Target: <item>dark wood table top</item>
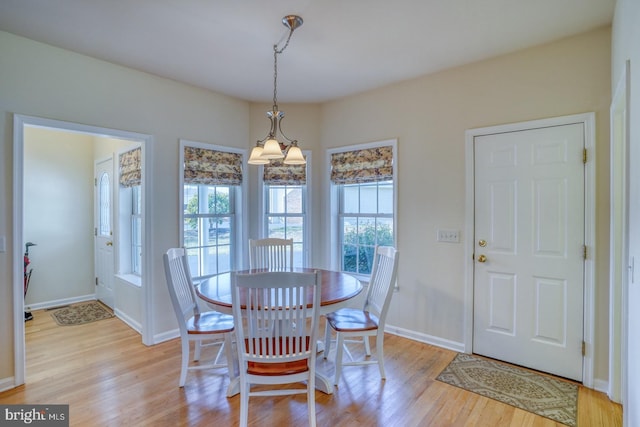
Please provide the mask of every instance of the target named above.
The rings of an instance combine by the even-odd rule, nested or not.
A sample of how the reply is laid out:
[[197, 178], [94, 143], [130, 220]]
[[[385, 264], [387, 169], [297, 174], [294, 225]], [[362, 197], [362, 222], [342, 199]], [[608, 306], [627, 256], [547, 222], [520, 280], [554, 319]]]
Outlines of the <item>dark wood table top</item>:
[[[293, 270], [295, 272], [310, 272], [317, 271], [321, 276], [321, 306], [326, 309], [330, 307], [347, 301], [355, 297], [362, 291], [363, 287], [359, 280], [348, 274], [340, 272], [320, 269], [306, 268], [298, 268]], [[206, 279], [196, 285], [196, 292], [200, 298], [210, 304], [229, 312], [232, 307], [231, 284], [231, 273], [227, 272]], [[264, 269], [239, 271], [238, 273], [259, 273], [269, 271]]]

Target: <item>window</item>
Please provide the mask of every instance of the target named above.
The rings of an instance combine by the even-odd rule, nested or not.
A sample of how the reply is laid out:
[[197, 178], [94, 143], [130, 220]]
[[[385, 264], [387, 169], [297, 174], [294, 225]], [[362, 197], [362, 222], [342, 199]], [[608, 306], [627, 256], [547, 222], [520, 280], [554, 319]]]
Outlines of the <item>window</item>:
[[142, 276], [142, 202], [143, 196], [142, 187], [141, 146], [119, 154], [119, 169], [118, 216], [118, 244], [119, 274], [124, 275]]
[[336, 214], [334, 230], [337, 242], [334, 256], [340, 270], [360, 275], [367, 276], [371, 273], [375, 245], [384, 245], [395, 246], [396, 181], [394, 164], [396, 141], [386, 141], [381, 143], [351, 147], [330, 152], [333, 210]]
[[183, 151], [182, 231], [183, 245], [186, 249], [191, 273], [196, 278], [231, 271], [237, 268], [235, 262], [240, 252], [240, 203], [242, 187], [242, 154], [220, 147], [213, 149], [209, 145], [201, 144], [187, 145], [183, 144]]
[[[294, 267], [307, 267], [309, 255], [307, 232], [308, 216], [307, 165], [286, 165], [280, 161], [273, 161], [268, 165], [264, 165], [262, 179], [264, 203], [264, 220], [262, 229], [264, 237], [268, 237], [293, 239]], [[306, 153], [307, 162], [310, 162], [310, 154]]]
[[141, 266], [142, 262], [141, 258], [142, 254], [142, 195], [141, 186], [139, 185], [131, 187], [131, 211], [130, 218], [131, 246], [131, 260], [132, 272], [137, 275], [142, 275]]

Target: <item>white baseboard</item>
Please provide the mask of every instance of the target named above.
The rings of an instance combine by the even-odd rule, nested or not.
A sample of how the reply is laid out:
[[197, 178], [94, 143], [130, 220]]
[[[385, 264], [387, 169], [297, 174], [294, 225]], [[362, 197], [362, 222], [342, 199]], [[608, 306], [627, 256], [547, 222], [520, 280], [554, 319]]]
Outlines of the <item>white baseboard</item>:
[[154, 339], [153, 343], [154, 345], [180, 337], [180, 334], [179, 329], [176, 328], [176, 329], [164, 332], [163, 333], [154, 335], [153, 339]]
[[386, 324], [385, 328], [385, 332], [407, 338], [416, 341], [432, 345], [459, 352], [464, 352], [464, 343], [449, 340], [401, 328]]
[[114, 314], [131, 328], [140, 334], [142, 334], [142, 325], [137, 321], [129, 316], [125, 313], [120, 310], [116, 309], [115, 308], [114, 313]]
[[75, 297], [49, 301], [38, 303], [29, 304], [25, 304], [25, 311], [30, 311], [35, 310], [46, 309], [69, 305], [76, 303], [88, 301], [95, 300], [97, 299], [95, 294], [88, 294], [90, 295], [79, 296]]
[[10, 377], [6, 378], [0, 379], [0, 392], [15, 388], [16, 386], [14, 377]]

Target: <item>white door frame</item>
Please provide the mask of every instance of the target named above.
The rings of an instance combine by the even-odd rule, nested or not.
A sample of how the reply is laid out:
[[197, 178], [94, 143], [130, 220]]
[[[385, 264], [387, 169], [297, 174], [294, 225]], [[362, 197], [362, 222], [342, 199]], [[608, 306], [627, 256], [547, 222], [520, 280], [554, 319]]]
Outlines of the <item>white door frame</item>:
[[588, 160], [585, 166], [585, 242], [588, 254], [585, 263], [584, 278], [585, 282], [584, 297], [584, 340], [586, 344], [586, 354], [583, 359], [583, 383], [586, 387], [593, 388], [593, 366], [595, 321], [594, 317], [595, 311], [594, 287], [595, 277], [595, 263], [594, 258], [595, 242], [595, 113], [580, 114], [466, 130], [465, 136], [465, 167], [466, 171], [465, 186], [466, 190], [465, 205], [465, 233], [467, 237], [464, 248], [465, 252], [464, 333], [464, 352], [473, 353], [473, 313], [474, 269], [473, 255], [475, 246], [473, 237], [475, 233], [474, 208], [475, 204], [474, 195], [474, 147], [473, 143], [476, 136], [506, 132], [520, 131], [529, 129], [579, 123], [583, 123], [585, 134], [585, 145], [588, 155]]
[[631, 261], [629, 255], [629, 153], [630, 145], [629, 136], [630, 64], [627, 60], [617, 84], [610, 108], [610, 130], [611, 134], [610, 171], [611, 176], [610, 183], [610, 210], [610, 259], [609, 346], [609, 386], [607, 392], [609, 398], [616, 402], [625, 404], [627, 392], [626, 376], [627, 364], [627, 342], [628, 336], [627, 325], [628, 315], [627, 298], [630, 279], [633, 274]]
[[24, 126], [35, 126], [52, 128], [95, 135], [108, 136], [119, 139], [128, 139], [142, 142], [143, 151], [142, 166], [144, 171], [143, 178], [143, 249], [142, 266], [143, 270], [142, 283], [142, 343], [149, 345], [153, 344], [153, 317], [151, 300], [153, 279], [151, 270], [153, 265], [151, 257], [152, 239], [150, 214], [152, 203], [152, 180], [144, 178], [151, 175], [152, 156], [153, 152], [152, 136], [131, 132], [18, 114], [14, 114], [13, 123], [13, 234], [13, 264], [12, 268], [13, 280], [14, 359], [14, 386], [24, 384], [26, 376], [24, 314], [23, 266], [22, 249], [24, 245], [23, 213], [24, 189], [23, 180], [24, 166]]

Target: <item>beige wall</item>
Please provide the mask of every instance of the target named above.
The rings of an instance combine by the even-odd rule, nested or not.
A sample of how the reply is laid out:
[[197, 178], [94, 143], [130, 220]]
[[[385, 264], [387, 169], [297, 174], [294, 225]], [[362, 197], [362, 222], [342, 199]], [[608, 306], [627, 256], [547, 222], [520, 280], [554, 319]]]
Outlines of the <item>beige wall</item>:
[[29, 127], [24, 132], [24, 239], [38, 244], [30, 249], [31, 267], [33, 271], [25, 304], [52, 303], [78, 297], [85, 297], [95, 294], [94, 277], [93, 218], [93, 137], [84, 134], [63, 132], [49, 129]]
[[[437, 228], [465, 230], [465, 129], [594, 111], [596, 115], [597, 178], [596, 329], [595, 379], [606, 381], [608, 376], [608, 291], [609, 174], [608, 113], [610, 98], [610, 27], [576, 37], [431, 75], [328, 103], [322, 109], [322, 148], [327, 148], [398, 137], [398, 171], [399, 195], [397, 243], [401, 256], [398, 279], [399, 291], [393, 298], [388, 321], [388, 325], [421, 334], [423, 339], [437, 342], [448, 339], [453, 344], [464, 342], [464, 244], [437, 243], [435, 237]], [[320, 228], [329, 227], [325, 221]]]

